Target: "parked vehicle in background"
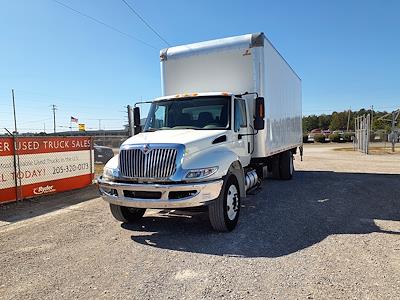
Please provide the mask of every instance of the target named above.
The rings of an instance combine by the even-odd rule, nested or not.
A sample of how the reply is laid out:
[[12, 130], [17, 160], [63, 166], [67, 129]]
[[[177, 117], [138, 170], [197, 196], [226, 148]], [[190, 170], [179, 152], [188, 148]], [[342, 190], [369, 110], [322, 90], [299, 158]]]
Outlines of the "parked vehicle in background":
[[384, 142], [388, 141], [388, 135], [386, 131], [387, 130], [382, 129], [374, 131], [373, 137], [373, 141], [378, 142]]
[[309, 135], [305, 133], [303, 135], [303, 143], [310, 143], [314, 141], [309, 141]]
[[[246, 196], [246, 192], [258, 185], [265, 168], [275, 179], [291, 180], [294, 171], [293, 156], [298, 147], [302, 147], [302, 123], [301, 80], [262, 32], [169, 48], [161, 51], [162, 89], [164, 96], [153, 100], [143, 131], [124, 142], [120, 149], [120, 154], [109, 161], [105, 167], [103, 176], [98, 179], [99, 187], [104, 199], [110, 203], [111, 212], [116, 219], [123, 222], [134, 222], [141, 218], [147, 208], [172, 209], [188, 208], [206, 206], [211, 224], [216, 231], [228, 231], [233, 229], [238, 221], [242, 199]], [[138, 132], [140, 128], [140, 112], [137, 106], [134, 111], [134, 122]]]
[[94, 144], [94, 160], [95, 162], [99, 162], [105, 164], [112, 158], [114, 157], [114, 153], [112, 148], [104, 146], [99, 146], [101, 145]]
[[322, 133], [325, 137], [325, 142], [330, 142], [330, 140], [329, 136], [331, 135], [331, 131], [329, 129], [327, 130], [323, 130]]
[[322, 133], [322, 129], [317, 128], [312, 130], [311, 130], [309, 134], [308, 135], [308, 142], [309, 142], [313, 143], [315, 140], [315, 135], [320, 134]]
[[344, 131], [342, 130], [336, 130], [331, 133], [333, 134], [344, 135]]
[[322, 133], [322, 129], [319, 128], [311, 130], [310, 134], [315, 134]]

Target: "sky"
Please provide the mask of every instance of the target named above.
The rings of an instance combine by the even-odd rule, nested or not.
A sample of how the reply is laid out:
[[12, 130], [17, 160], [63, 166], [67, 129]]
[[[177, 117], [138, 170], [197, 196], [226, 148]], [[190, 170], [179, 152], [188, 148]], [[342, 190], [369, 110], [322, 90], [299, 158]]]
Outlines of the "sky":
[[[111, 29], [66, 8], [52, 0], [0, 0], [0, 133], [4, 132], [3, 128], [13, 129], [11, 88], [15, 90], [18, 130], [24, 132], [53, 131], [53, 125], [51, 105], [57, 105], [56, 117], [57, 131], [68, 131], [71, 116], [75, 117], [89, 129], [120, 129], [126, 121], [126, 105], [160, 96], [161, 92], [159, 61], [159, 50], [168, 46], [119, 0], [58, 0], [78, 11], [97, 19], [116, 29]], [[400, 106], [400, 0], [336, 0], [224, 1], [220, 0], [184, 1], [126, 0], [171, 45], [178, 45], [242, 34], [263, 31], [302, 79], [303, 111], [304, 115], [325, 113], [350, 109], [370, 108], [373, 104], [374, 109], [390, 111]]]

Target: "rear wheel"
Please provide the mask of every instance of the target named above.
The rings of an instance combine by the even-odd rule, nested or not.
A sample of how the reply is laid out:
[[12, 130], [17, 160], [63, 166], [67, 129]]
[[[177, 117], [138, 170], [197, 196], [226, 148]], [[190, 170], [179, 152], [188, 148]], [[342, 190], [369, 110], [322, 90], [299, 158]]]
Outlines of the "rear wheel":
[[225, 232], [233, 230], [237, 224], [239, 218], [240, 206], [240, 195], [239, 186], [236, 178], [233, 174], [226, 178], [226, 179], [219, 197], [211, 204], [209, 206], [209, 216], [210, 222], [215, 231]]
[[121, 222], [128, 223], [133, 223], [141, 219], [145, 213], [146, 209], [138, 208], [126, 207], [113, 204], [110, 204], [110, 209], [112, 214], [115, 219]]
[[271, 177], [274, 179], [280, 179], [280, 156], [281, 155], [277, 154], [272, 157], [271, 166]]
[[279, 162], [280, 178], [284, 180], [288, 180], [292, 178], [294, 171], [293, 159], [293, 155], [291, 151], [285, 151], [280, 154], [279, 158]]

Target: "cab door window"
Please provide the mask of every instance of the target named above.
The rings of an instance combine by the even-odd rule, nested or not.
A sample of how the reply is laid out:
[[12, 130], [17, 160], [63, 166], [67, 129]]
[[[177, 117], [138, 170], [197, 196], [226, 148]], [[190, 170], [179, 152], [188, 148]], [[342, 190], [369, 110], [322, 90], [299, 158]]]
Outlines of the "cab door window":
[[240, 131], [240, 128], [246, 128], [247, 126], [247, 118], [245, 101], [242, 99], [235, 99], [234, 102], [234, 131], [236, 132]]

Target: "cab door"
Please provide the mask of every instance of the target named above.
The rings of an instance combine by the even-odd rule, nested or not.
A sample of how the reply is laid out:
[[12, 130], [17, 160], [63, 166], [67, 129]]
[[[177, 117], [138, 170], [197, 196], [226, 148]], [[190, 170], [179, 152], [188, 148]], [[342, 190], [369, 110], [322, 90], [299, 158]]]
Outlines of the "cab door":
[[251, 152], [251, 148], [250, 141], [251, 136], [247, 135], [250, 133], [249, 130], [247, 113], [246, 104], [245, 100], [240, 98], [234, 98], [234, 119], [233, 126], [234, 136], [233, 134], [234, 141], [234, 145], [235, 151], [239, 157], [243, 167], [246, 166], [250, 163]]

